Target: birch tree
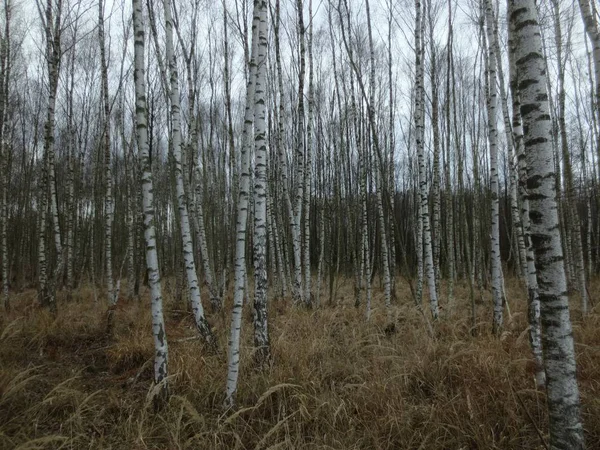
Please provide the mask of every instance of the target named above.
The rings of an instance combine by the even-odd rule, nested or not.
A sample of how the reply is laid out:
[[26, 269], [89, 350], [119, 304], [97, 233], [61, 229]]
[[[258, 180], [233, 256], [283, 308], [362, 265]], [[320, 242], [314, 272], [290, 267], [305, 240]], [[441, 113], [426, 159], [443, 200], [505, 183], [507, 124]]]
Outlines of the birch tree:
[[0, 161], [1, 159], [0, 169], [2, 173], [1, 181], [1, 204], [0, 219], [1, 221], [0, 240], [2, 260], [2, 294], [4, 307], [7, 311], [10, 309], [9, 296], [9, 264], [7, 235], [8, 231], [8, 193], [10, 174], [8, 170], [8, 161], [10, 157], [11, 149], [11, 145], [8, 136], [8, 126], [9, 120], [7, 112], [8, 106], [11, 66], [11, 57], [10, 46], [11, 42], [10, 33], [11, 5], [10, 0], [4, 0], [4, 17], [5, 23], [3, 34], [0, 34]]
[[[54, 136], [55, 126], [55, 109], [60, 65], [62, 52], [61, 47], [62, 19], [62, 0], [57, 0], [55, 5], [52, 0], [47, 0], [45, 13], [42, 13], [42, 5], [38, 2], [38, 9], [44, 25], [45, 41], [45, 55], [48, 77], [48, 91], [46, 113], [46, 121], [44, 127], [44, 159], [42, 171], [40, 190], [40, 198], [39, 257], [39, 294], [41, 303], [49, 308], [52, 312], [56, 312], [55, 288], [62, 265], [62, 249], [56, 192]], [[53, 228], [54, 240], [57, 256], [56, 268], [49, 281], [47, 272], [48, 264], [46, 237], [47, 205], [49, 201]]]
[[112, 168], [111, 165], [111, 135], [110, 133], [111, 111], [108, 88], [108, 69], [105, 45], [104, 26], [104, 5], [103, 0], [98, 0], [98, 33], [100, 53], [101, 91], [101, 97], [103, 117], [102, 143], [104, 166], [105, 198], [104, 197], [105, 211], [105, 257], [107, 284], [107, 292], [110, 308], [108, 314], [108, 331], [112, 326], [112, 321], [117, 299], [115, 295], [116, 291], [114, 287], [112, 260], [112, 229], [114, 216]]
[[305, 177], [304, 172], [305, 149], [304, 144], [305, 115], [304, 106], [304, 88], [306, 64], [306, 51], [303, 0], [296, 0], [296, 7], [298, 19], [297, 28], [300, 56], [298, 78], [298, 104], [297, 115], [298, 119], [296, 127], [296, 165], [297, 169], [296, 180], [296, 187], [292, 223], [292, 236], [294, 259], [294, 275], [293, 294], [297, 302], [302, 299], [302, 267], [301, 256], [302, 252], [301, 229], [302, 223], [301, 223], [304, 198]]
[[488, 46], [486, 50], [486, 63], [487, 67], [486, 82], [487, 97], [486, 102], [487, 107], [488, 139], [490, 156], [491, 200], [491, 263], [492, 293], [494, 306], [493, 321], [493, 334], [498, 334], [501, 330], [503, 322], [503, 309], [500, 248], [499, 215], [498, 160], [498, 137], [496, 112], [497, 108], [496, 53], [497, 44], [494, 29], [492, 0], [485, 0], [485, 21]]
[[531, 237], [535, 255], [541, 312], [542, 334], [548, 398], [550, 445], [553, 449], [584, 449], [583, 428], [580, 415], [580, 402], [576, 376], [576, 363], [568, 303], [566, 280], [558, 221], [555, 181], [551, 142], [551, 125], [546, 87], [546, 72], [542, 52], [541, 36], [537, 9], [534, 0], [510, 0], [511, 8], [510, 20], [514, 25], [516, 44], [515, 54], [521, 101], [520, 110], [523, 122], [524, 142], [528, 172], [527, 185], [531, 224]]
[[424, 35], [425, 23], [422, 17], [420, 0], [415, 0], [416, 12], [415, 41], [416, 62], [415, 67], [416, 72], [415, 85], [415, 115], [414, 113], [416, 144], [418, 156], [419, 189], [420, 205], [419, 220], [422, 225], [424, 258], [424, 268], [428, 286], [431, 313], [433, 318], [437, 320], [439, 313], [435, 278], [429, 210], [428, 192], [426, 176], [426, 164], [424, 150], [424, 103], [425, 99], [424, 86], [424, 67], [423, 63], [424, 47], [421, 41]]
[[169, 393], [168, 384], [168, 348], [163, 311], [161, 284], [157, 251], [157, 245], [155, 233], [155, 221], [153, 191], [153, 182], [148, 143], [148, 133], [146, 115], [145, 48], [145, 32], [142, 0], [132, 0], [133, 12], [134, 42], [134, 74], [136, 101], [136, 135], [142, 173], [141, 178], [143, 202], [144, 230], [146, 261], [146, 265], [151, 296], [152, 324], [155, 351], [154, 356], [154, 382], [158, 389], [155, 401], [157, 405], [166, 399]]
[[[254, 295], [254, 342], [256, 349], [255, 356], [259, 365], [265, 365], [270, 359], [270, 347], [268, 329], [267, 306], [267, 288], [268, 288], [266, 255], [267, 251], [267, 162], [266, 109], [266, 100], [267, 80], [266, 76], [267, 62], [267, 0], [256, 0], [255, 5], [258, 15], [258, 42], [256, 58], [256, 79], [254, 99], [254, 134], [255, 156], [254, 199], [254, 278], [255, 282]], [[306, 293], [310, 298], [310, 290]], [[309, 252], [308, 246], [304, 251]], [[307, 290], [311, 285], [307, 283]], [[272, 259], [275, 255], [270, 255]]]
[[518, 184], [521, 207], [520, 213], [523, 226], [524, 243], [526, 248], [526, 261], [527, 269], [526, 284], [528, 292], [528, 306], [529, 340], [535, 363], [535, 378], [537, 387], [544, 387], [546, 382], [546, 375], [544, 370], [541, 337], [540, 306], [535, 259], [531, 236], [531, 229], [529, 213], [529, 200], [527, 194], [527, 164], [523, 136], [523, 130], [520, 109], [520, 100], [515, 56], [514, 21], [510, 20], [508, 24], [509, 79], [509, 85], [511, 93], [513, 118], [512, 129], [518, 161]]
[[241, 328], [242, 320], [242, 310], [246, 284], [246, 242], [251, 166], [250, 161], [252, 146], [252, 134], [254, 122], [255, 95], [258, 69], [258, 53], [259, 29], [261, 22], [261, 4], [263, 0], [255, 0], [252, 27], [252, 36], [251, 51], [246, 88], [245, 109], [241, 152], [240, 156], [241, 166], [240, 171], [237, 210], [234, 273], [234, 292], [232, 316], [228, 346], [228, 371], [227, 375], [225, 405], [227, 407], [233, 407], [235, 400], [234, 396], [237, 389], [239, 373]]
[[181, 232], [183, 256], [187, 281], [192, 309], [197, 330], [211, 349], [216, 348], [216, 341], [205, 316], [201, 299], [194, 257], [183, 177], [181, 146], [181, 130], [178, 69], [173, 46], [173, 24], [170, 0], [163, 0], [166, 47], [165, 55], [169, 70], [170, 121], [171, 125], [171, 137], [175, 168], [176, 190]]

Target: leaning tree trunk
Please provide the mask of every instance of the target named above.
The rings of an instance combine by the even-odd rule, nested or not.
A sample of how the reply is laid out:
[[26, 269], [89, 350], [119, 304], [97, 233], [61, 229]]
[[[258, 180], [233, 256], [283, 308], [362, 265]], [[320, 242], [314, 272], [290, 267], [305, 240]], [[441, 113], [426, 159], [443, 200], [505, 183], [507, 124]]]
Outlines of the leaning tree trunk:
[[166, 35], [166, 59], [169, 67], [170, 83], [170, 104], [171, 136], [175, 167], [176, 189], [181, 231], [183, 256], [192, 309], [197, 329], [209, 347], [214, 350], [216, 346], [216, 341], [205, 316], [201, 300], [200, 291], [194, 258], [193, 245], [191, 237], [190, 226], [183, 180], [181, 147], [180, 110], [178, 72], [173, 46], [173, 26], [170, 0], [163, 1]]
[[544, 362], [547, 378], [550, 442], [551, 449], [584, 449], [583, 427], [580, 416], [580, 402], [576, 376], [576, 364], [573, 338], [569, 312], [565, 271], [558, 220], [554, 168], [550, 138], [551, 134], [550, 112], [546, 87], [546, 71], [543, 57], [537, 9], [534, 0], [511, 0], [513, 9], [509, 19], [514, 22], [516, 42], [516, 59], [521, 99], [521, 112], [524, 128], [524, 142], [528, 168], [528, 197], [530, 205], [531, 237], [535, 253], [541, 308], [541, 318], [543, 334]]

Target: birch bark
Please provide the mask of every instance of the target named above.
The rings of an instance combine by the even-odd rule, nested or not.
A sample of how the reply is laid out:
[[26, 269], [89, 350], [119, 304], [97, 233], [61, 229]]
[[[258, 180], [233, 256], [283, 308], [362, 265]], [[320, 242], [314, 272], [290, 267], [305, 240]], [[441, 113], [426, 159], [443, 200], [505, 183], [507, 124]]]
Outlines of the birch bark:
[[134, 72], [136, 103], [136, 134], [142, 172], [141, 176], [146, 265], [151, 295], [152, 329], [154, 344], [154, 383], [159, 387], [154, 405], [158, 405], [168, 397], [168, 347], [163, 312], [160, 274], [158, 262], [153, 199], [153, 180], [150, 162], [146, 113], [145, 52], [145, 34], [143, 18], [142, 0], [132, 0], [133, 10], [134, 45]]
[[98, 33], [100, 53], [101, 85], [101, 91], [103, 114], [102, 144], [104, 160], [105, 194], [104, 202], [105, 206], [105, 257], [107, 284], [107, 292], [110, 308], [108, 314], [108, 329], [112, 328], [112, 321], [117, 300], [115, 293], [113, 278], [112, 255], [112, 227], [114, 215], [112, 189], [111, 147], [110, 126], [111, 112], [109, 99], [108, 86], [107, 60], [106, 55], [104, 29], [104, 4], [103, 0], [98, 0]]
[[195, 263], [183, 178], [181, 147], [181, 129], [178, 73], [176, 60], [173, 47], [173, 25], [170, 0], [163, 0], [166, 35], [166, 60], [169, 68], [170, 96], [170, 102], [171, 138], [175, 165], [176, 191], [180, 220], [183, 256], [191, 304], [196, 326], [207, 345], [214, 350], [217, 344], [204, 313], [204, 309], [202, 305]]
[[424, 150], [424, 125], [425, 113], [424, 106], [425, 96], [423, 83], [424, 81], [424, 67], [423, 63], [424, 47], [421, 42], [423, 38], [425, 26], [421, 11], [421, 4], [420, 0], [415, 0], [416, 12], [416, 29], [415, 38], [416, 60], [416, 81], [415, 85], [416, 91], [415, 115], [416, 133], [416, 143], [418, 155], [419, 179], [420, 211], [420, 221], [422, 225], [425, 275], [426, 275], [429, 293], [431, 314], [434, 320], [438, 319], [439, 312], [435, 279], [429, 211], [428, 190], [426, 176], [426, 166]]
[[526, 284], [528, 291], [528, 306], [529, 340], [534, 358], [536, 386], [544, 388], [546, 381], [546, 375], [544, 370], [541, 338], [540, 307], [535, 260], [531, 239], [531, 231], [529, 213], [529, 200], [527, 196], [527, 164], [523, 139], [523, 131], [521, 117], [517, 71], [516, 69], [513, 22], [509, 21], [508, 28], [509, 72], [510, 87], [512, 99], [513, 123], [512, 129], [518, 161], [518, 184], [521, 207], [520, 213], [523, 226], [524, 243], [526, 248], [526, 259], [527, 269]]
[[[258, 18], [258, 45], [256, 59], [256, 79], [254, 101], [254, 132], [255, 154], [254, 200], [254, 275], [255, 281], [254, 304], [254, 342], [256, 349], [255, 357], [260, 366], [266, 366], [270, 359], [270, 346], [268, 330], [267, 303], [267, 290], [268, 286], [266, 252], [267, 254], [267, 159], [268, 155], [266, 133], [266, 89], [267, 49], [268, 45], [267, 36], [267, 0], [255, 0], [255, 7]], [[310, 301], [310, 291], [308, 292], [308, 301]], [[310, 251], [307, 247], [305, 251]], [[310, 284], [307, 284], [309, 290]]]
[[251, 54], [246, 89], [245, 110], [241, 152], [240, 158], [241, 162], [238, 198], [236, 230], [234, 274], [234, 295], [230, 335], [228, 343], [228, 369], [226, 385], [226, 397], [224, 403], [226, 407], [233, 407], [239, 374], [241, 325], [242, 321], [242, 311], [246, 281], [246, 236], [247, 226], [251, 167], [250, 161], [252, 146], [251, 142], [254, 119], [254, 103], [256, 86], [258, 41], [260, 17], [258, 3], [262, 0], [255, 0], [255, 6], [252, 25], [252, 33]]
[[547, 378], [550, 442], [551, 449], [584, 449], [583, 427], [580, 416], [580, 402], [576, 376], [576, 364], [573, 338], [569, 312], [565, 271], [558, 220], [554, 167], [552, 157], [550, 112], [546, 87], [546, 73], [542, 50], [541, 35], [537, 9], [534, 0], [511, 0], [513, 9], [510, 18], [514, 25], [516, 44], [516, 61], [521, 99], [521, 112], [524, 129], [524, 144], [528, 169], [527, 189], [530, 206], [531, 237], [535, 254], [538, 279], [545, 367]]
[[492, 0], [485, 0], [485, 18], [488, 47], [486, 52], [487, 70], [486, 79], [488, 95], [486, 100], [488, 119], [488, 137], [490, 157], [491, 201], [491, 263], [492, 291], [494, 307], [493, 320], [493, 334], [499, 334], [502, 328], [503, 320], [503, 310], [500, 249], [499, 236], [499, 217], [498, 158], [497, 104], [496, 48], [497, 44], [495, 39]]

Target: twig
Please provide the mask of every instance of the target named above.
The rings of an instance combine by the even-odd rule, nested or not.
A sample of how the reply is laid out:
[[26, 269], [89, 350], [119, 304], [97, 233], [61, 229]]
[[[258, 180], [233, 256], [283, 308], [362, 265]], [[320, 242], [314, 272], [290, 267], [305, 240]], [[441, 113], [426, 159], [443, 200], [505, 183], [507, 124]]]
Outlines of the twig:
[[190, 341], [199, 339], [202, 337], [198, 335], [196, 336], [188, 337], [175, 340], [173, 342], [177, 343]]

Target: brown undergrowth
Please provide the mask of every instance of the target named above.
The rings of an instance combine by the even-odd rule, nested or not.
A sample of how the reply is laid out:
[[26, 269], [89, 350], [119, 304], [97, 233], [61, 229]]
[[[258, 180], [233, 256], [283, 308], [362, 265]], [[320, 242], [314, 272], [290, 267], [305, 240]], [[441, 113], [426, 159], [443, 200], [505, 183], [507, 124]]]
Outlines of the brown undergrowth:
[[[90, 287], [79, 289], [68, 302], [61, 297], [57, 319], [37, 307], [33, 290], [12, 296], [13, 311], [0, 317], [0, 449], [448, 449], [542, 449], [547, 436], [545, 393], [535, 390], [527, 337], [524, 293], [516, 281], [507, 282], [512, 318], [506, 318], [505, 331], [499, 340], [490, 335], [491, 304], [478, 303], [477, 337], [471, 335], [467, 286], [458, 287], [452, 316], [445, 308], [445, 316], [435, 327], [435, 337], [431, 339], [421, 316], [414, 309], [408, 288], [399, 282], [395, 313], [398, 323], [395, 334], [386, 336], [381, 291], [376, 289], [372, 321], [365, 324], [363, 309], [354, 309], [351, 283], [341, 283], [336, 307], [323, 300], [323, 307], [311, 310], [292, 307], [288, 300], [271, 300], [270, 317], [273, 364], [265, 373], [252, 368], [250, 308], [246, 307], [243, 327], [242, 362], [236, 410], [224, 411], [222, 405], [225, 382], [229, 311], [209, 318], [220, 342], [220, 354], [209, 354], [194, 336], [192, 321], [183, 304], [177, 304], [166, 294], [166, 317], [169, 342], [171, 399], [162, 411], [154, 413], [148, 395], [152, 386], [152, 343], [148, 294], [140, 302], [120, 300], [112, 338], [104, 335], [106, 306], [102, 300], [96, 304]], [[600, 449], [600, 314], [597, 308], [582, 321], [573, 296], [573, 316], [587, 445]]]

